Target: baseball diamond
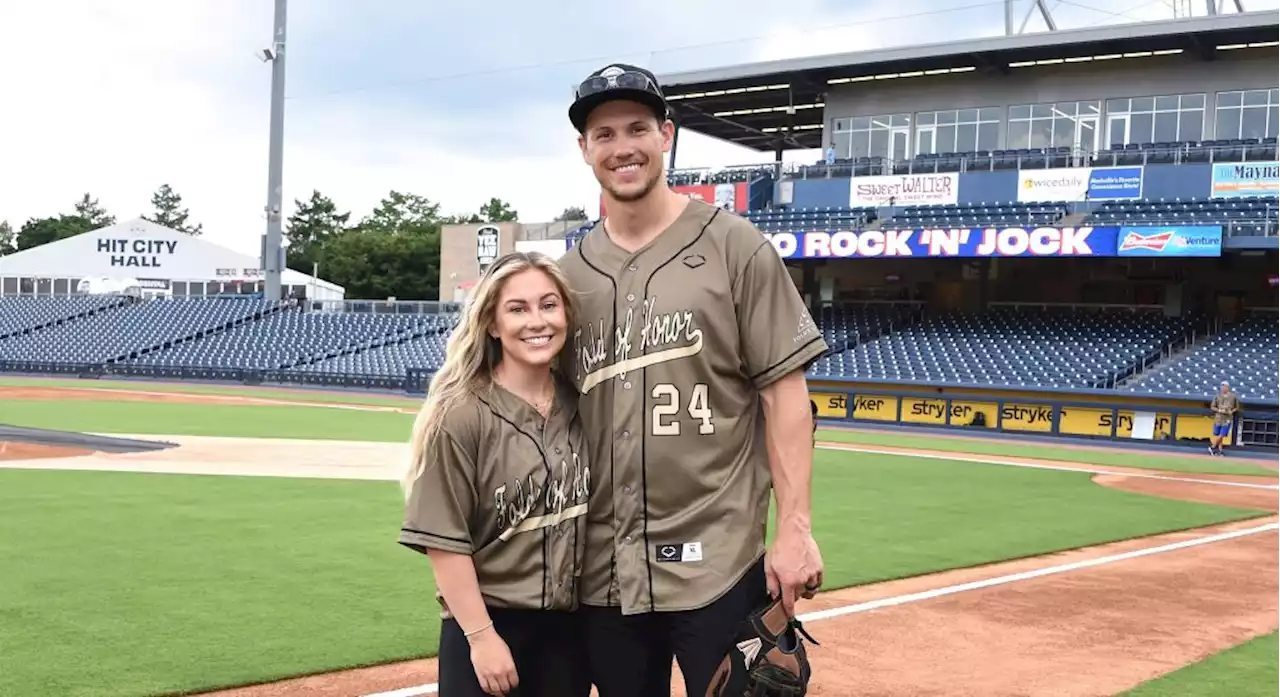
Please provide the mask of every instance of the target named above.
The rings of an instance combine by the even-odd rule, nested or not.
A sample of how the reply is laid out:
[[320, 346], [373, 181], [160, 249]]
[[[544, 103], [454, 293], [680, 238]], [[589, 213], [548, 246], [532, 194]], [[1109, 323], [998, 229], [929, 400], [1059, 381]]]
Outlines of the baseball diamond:
[[[1021, 35], [985, 38], [666, 73], [605, 61], [578, 76], [568, 115], [601, 195], [598, 215], [541, 223], [431, 214], [431, 232], [406, 236], [438, 253], [414, 279], [436, 300], [352, 297], [309, 255], [310, 273], [283, 271], [265, 242], [260, 259], [140, 217], [0, 255], [0, 558], [0, 697], [418, 697], [472, 677], [472, 637], [519, 624], [462, 626], [439, 551], [467, 561], [480, 607], [547, 619], [523, 625], [520, 652], [550, 657], [563, 636], [583, 639], [538, 678], [551, 686], [562, 668], [595, 697], [641, 692], [708, 697], [736, 658], [771, 654], [779, 617], [768, 613], [769, 638], [738, 643], [733, 634], [786, 570], [812, 576], [790, 582], [813, 697], [1274, 695], [1280, 692], [1280, 301], [1280, 113], [1275, 12], [1224, 13]], [[687, 131], [764, 157], [733, 167], [676, 167], [678, 142]], [[456, 399], [430, 436], [417, 420], [430, 388], [455, 377]], [[555, 290], [498, 301], [511, 258]], [[514, 363], [544, 370], [551, 382], [495, 378]]]

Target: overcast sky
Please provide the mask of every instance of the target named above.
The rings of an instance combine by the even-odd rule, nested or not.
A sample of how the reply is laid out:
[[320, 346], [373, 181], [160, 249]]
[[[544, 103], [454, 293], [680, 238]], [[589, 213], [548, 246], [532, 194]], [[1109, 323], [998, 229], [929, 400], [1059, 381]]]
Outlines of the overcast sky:
[[[317, 188], [359, 220], [392, 188], [428, 196], [449, 212], [473, 212], [492, 195], [511, 202], [526, 222], [549, 220], [569, 205], [595, 212], [599, 189], [580, 157], [565, 112], [574, 82], [615, 60], [644, 65], [658, 73], [801, 56], [1002, 34], [1002, 3], [979, 0], [748, 0], [692, 2], [665, 14], [659, 4], [602, 0], [431, 2], [420, 0], [291, 0], [289, 19], [284, 183], [286, 212]], [[178, 190], [208, 239], [255, 255], [265, 222], [270, 66], [255, 55], [271, 43], [273, 0], [8, 0], [0, 3], [0, 216], [17, 229], [29, 218], [66, 212], [87, 191], [123, 220], [148, 211], [151, 193], [164, 182]], [[1171, 0], [1048, 0], [1062, 28], [1172, 16]], [[766, 161], [773, 157], [682, 132], [678, 165], [711, 166]], [[1247, 9], [1275, 9], [1277, 0], [1245, 0]], [[798, 153], [789, 159], [813, 160], [817, 153]], [[1020, 22], [1027, 0], [1018, 0]], [[1037, 18], [1028, 29], [1044, 29]]]

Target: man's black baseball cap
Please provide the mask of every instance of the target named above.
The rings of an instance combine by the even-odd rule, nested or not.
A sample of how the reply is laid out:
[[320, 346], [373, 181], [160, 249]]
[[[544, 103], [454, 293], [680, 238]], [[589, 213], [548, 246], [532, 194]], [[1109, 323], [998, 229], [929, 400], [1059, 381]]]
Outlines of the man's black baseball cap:
[[660, 122], [668, 118], [668, 105], [657, 79], [650, 71], [636, 66], [624, 64], [612, 64], [593, 73], [575, 88], [575, 99], [569, 110], [569, 118], [579, 133], [584, 131], [588, 116], [593, 109], [608, 101], [621, 99], [638, 102], [651, 108]]

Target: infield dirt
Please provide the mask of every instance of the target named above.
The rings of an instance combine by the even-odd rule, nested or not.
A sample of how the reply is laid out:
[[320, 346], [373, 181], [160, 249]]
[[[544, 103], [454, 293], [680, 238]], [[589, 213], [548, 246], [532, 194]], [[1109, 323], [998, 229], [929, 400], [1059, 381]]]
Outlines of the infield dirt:
[[[813, 622], [806, 627], [822, 644], [810, 648], [815, 671], [811, 695], [984, 695], [1054, 694], [1066, 697], [1114, 694], [1277, 628], [1280, 591], [1276, 532], [1269, 532]], [[237, 462], [236, 474], [383, 478], [397, 464], [401, 446], [388, 444], [162, 437], [179, 445], [163, 452], [110, 455], [0, 447], [1, 466], [224, 472], [227, 461]], [[845, 606], [1184, 541], [1280, 520], [1273, 515], [1262, 518], [830, 592], [801, 604], [802, 612]], [[1077, 464], [1104, 473], [1093, 476], [1095, 483], [1138, 493], [1277, 512], [1277, 490], [1217, 485], [1207, 481], [1276, 484], [1270, 477], [1185, 474]], [[208, 697], [354, 697], [436, 681], [436, 662], [429, 659], [332, 673], [209, 693]], [[299, 405], [294, 401], [228, 396], [34, 388], [0, 388], [0, 399], [39, 398]], [[933, 451], [829, 443], [830, 447], [905, 454], [937, 454]], [[1070, 462], [982, 456], [982, 460], [1002, 460], [1011, 465], [1073, 466]], [[351, 409], [354, 405], [315, 403], [306, 405]], [[685, 697], [677, 678], [672, 694]], [[1136, 474], [1166, 476], [1170, 479], [1144, 478]]]

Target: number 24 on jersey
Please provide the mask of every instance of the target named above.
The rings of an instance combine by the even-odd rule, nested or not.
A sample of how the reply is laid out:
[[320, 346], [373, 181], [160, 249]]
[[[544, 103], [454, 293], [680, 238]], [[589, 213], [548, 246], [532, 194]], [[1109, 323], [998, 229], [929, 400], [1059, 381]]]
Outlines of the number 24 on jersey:
[[[692, 419], [698, 422], [697, 427], [699, 435], [710, 435], [715, 433], [711, 410], [708, 403], [708, 386], [702, 383], [694, 384], [686, 397], [678, 387], [669, 383], [659, 383], [652, 388], [651, 396], [656, 401], [652, 410], [652, 434], [656, 436], [677, 436], [681, 434], [681, 422], [677, 416], [684, 409]], [[687, 406], [684, 402], [687, 396]]]

